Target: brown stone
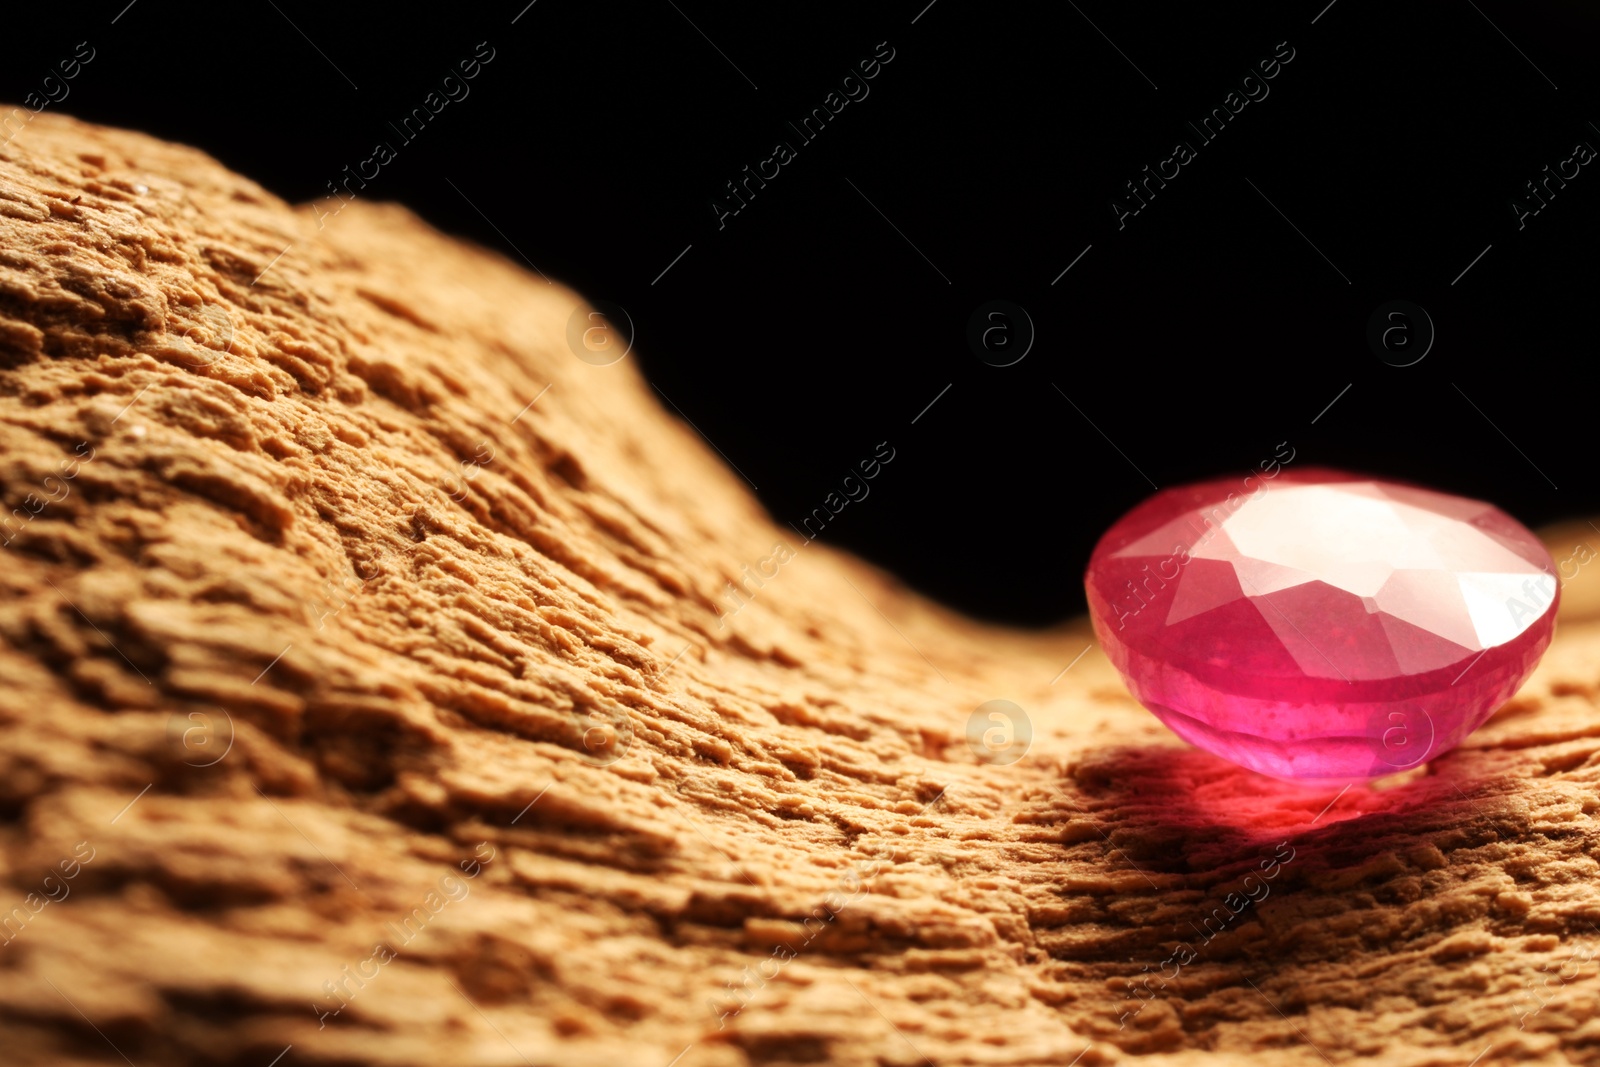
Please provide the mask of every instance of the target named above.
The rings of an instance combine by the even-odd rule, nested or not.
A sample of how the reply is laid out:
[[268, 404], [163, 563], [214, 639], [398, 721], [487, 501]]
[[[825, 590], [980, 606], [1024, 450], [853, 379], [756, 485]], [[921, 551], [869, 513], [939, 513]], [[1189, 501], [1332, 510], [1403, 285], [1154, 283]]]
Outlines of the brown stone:
[[[1266, 780], [1184, 747], [1130, 700], [1100, 654], [1081, 623], [1040, 635], [975, 624], [906, 591], [880, 572], [770, 520], [711, 449], [661, 407], [631, 361], [594, 367], [566, 347], [576, 296], [496, 256], [441, 236], [399, 207], [357, 202], [318, 224], [199, 152], [43, 114], [0, 151], [0, 482], [8, 540], [0, 569], [0, 910], [0, 1036], [7, 1064], [270, 1064], [392, 1065], [1099, 1064], [1322, 1063], [1600, 1062], [1597, 854], [1599, 564], [1575, 571], [1558, 639], [1527, 689], [1457, 752], [1371, 789], [1300, 789]], [[1015, 700], [1032, 717], [1032, 749], [1009, 766], [979, 762], [965, 740], [969, 714], [989, 699]], [[782, 544], [794, 555], [728, 620], [727, 586]], [[889, 423], [885, 481], [918, 459]]]

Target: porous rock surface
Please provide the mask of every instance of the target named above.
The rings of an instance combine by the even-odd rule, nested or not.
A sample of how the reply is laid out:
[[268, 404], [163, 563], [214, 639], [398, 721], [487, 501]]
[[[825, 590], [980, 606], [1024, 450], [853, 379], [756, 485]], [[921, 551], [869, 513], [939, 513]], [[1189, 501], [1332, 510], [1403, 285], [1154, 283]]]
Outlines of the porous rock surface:
[[[599, 367], [573, 357], [566, 330], [580, 298], [499, 257], [442, 236], [399, 207], [352, 203], [324, 226], [196, 151], [44, 114], [0, 151], [0, 651], [0, 1058], [11, 1064], [548, 1064], [1179, 1064], [1600, 1062], [1596, 792], [1600, 774], [1600, 623], [1581, 595], [1527, 689], [1459, 750], [1373, 789], [1295, 789], [1186, 748], [1129, 699], [1099, 652], [1082, 624], [1038, 635], [973, 624], [767, 517], [717, 456], [660, 405], [629, 359]], [[1032, 748], [1011, 764], [980, 762], [966, 738], [969, 714], [989, 699], [1013, 700], [1032, 717]], [[782, 544], [794, 555], [728, 620], [726, 585]]]

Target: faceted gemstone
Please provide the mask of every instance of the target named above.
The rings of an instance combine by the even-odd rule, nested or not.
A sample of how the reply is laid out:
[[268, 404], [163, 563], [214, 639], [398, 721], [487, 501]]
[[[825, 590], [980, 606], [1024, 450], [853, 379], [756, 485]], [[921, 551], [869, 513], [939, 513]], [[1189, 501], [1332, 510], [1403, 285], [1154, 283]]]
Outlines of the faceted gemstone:
[[1102, 647], [1138, 700], [1185, 740], [1260, 773], [1291, 779], [1368, 778], [1411, 767], [1450, 750], [1481, 724], [1524, 683], [1552, 638], [1559, 589], [1552, 558], [1530, 531], [1492, 505], [1425, 489], [1326, 470], [1277, 471], [1163, 490], [1129, 512], [1101, 538], [1085, 576], [1091, 618]]

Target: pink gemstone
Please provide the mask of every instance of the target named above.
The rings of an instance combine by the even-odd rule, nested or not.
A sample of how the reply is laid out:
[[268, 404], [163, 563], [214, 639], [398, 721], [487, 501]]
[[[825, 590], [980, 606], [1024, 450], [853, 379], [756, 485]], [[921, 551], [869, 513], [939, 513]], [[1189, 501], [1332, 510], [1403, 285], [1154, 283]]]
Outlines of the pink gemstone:
[[1085, 579], [1092, 622], [1104, 650], [1139, 701], [1188, 742], [1256, 771], [1288, 779], [1350, 779], [1393, 773], [1447, 752], [1481, 724], [1524, 683], [1552, 638], [1559, 588], [1552, 559], [1531, 531], [1488, 503], [1327, 470], [1280, 470], [1275, 475], [1225, 479], [1162, 491], [1130, 511], [1103, 536], [1093, 552]]

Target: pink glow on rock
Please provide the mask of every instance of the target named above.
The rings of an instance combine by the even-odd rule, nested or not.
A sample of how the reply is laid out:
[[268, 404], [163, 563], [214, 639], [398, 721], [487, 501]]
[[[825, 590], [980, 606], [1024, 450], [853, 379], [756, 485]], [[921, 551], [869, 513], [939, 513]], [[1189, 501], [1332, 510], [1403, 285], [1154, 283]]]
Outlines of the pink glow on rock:
[[1415, 766], [1454, 748], [1524, 683], [1552, 638], [1559, 590], [1552, 559], [1531, 531], [1489, 504], [1414, 487], [1325, 470], [1279, 471], [1275, 476], [1220, 480], [1161, 491], [1128, 513], [1101, 537], [1085, 576], [1091, 618], [1102, 647], [1139, 701], [1188, 742], [1236, 763], [1281, 778], [1335, 780], [1379, 776]]

